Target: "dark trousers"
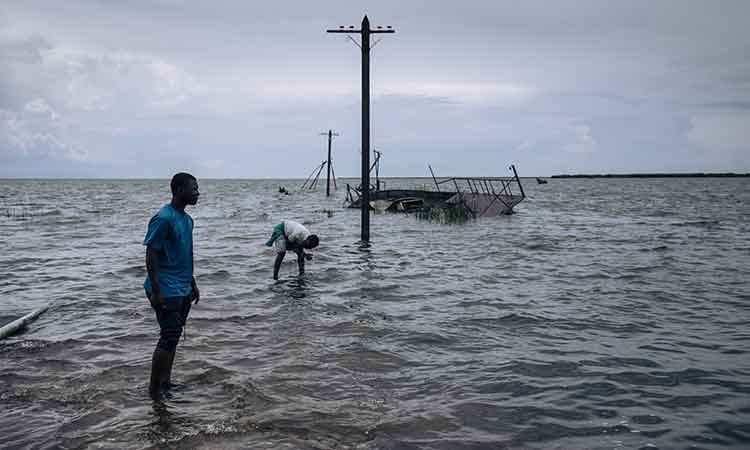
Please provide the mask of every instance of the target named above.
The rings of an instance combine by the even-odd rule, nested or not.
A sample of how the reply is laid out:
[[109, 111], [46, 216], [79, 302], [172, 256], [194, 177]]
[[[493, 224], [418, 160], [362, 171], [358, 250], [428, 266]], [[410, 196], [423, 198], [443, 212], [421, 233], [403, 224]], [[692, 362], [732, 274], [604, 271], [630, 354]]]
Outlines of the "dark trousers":
[[155, 311], [160, 328], [160, 337], [156, 347], [171, 352], [175, 351], [190, 311], [192, 295], [182, 297], [172, 297], [164, 298], [165, 311]]

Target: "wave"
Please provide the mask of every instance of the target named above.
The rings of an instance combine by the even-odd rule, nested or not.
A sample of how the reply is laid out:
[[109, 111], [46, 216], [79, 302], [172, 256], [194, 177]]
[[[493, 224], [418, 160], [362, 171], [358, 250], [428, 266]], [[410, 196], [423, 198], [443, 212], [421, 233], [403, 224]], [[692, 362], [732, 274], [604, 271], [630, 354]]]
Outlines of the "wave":
[[700, 220], [696, 221], [692, 221], [678, 222], [671, 223], [671, 226], [676, 227], [695, 227], [700, 228], [713, 229], [718, 228], [721, 224], [721, 220]]

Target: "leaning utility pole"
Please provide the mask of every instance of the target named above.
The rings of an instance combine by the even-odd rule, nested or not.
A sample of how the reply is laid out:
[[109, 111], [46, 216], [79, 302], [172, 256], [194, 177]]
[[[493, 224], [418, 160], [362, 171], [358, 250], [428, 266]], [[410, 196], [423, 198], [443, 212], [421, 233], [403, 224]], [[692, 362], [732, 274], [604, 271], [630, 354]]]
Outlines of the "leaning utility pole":
[[326, 196], [329, 197], [330, 195], [330, 187], [331, 165], [331, 145], [333, 136], [339, 136], [339, 134], [329, 129], [328, 133], [319, 133], [324, 136], [327, 135], [328, 137], [328, 154], [327, 167], [328, 165], [327, 174], [327, 183]]
[[370, 108], [370, 99], [369, 90], [370, 84], [369, 61], [369, 55], [371, 47], [370, 34], [389, 33], [395, 32], [390, 25], [385, 30], [381, 25], [374, 30], [370, 28], [369, 20], [365, 14], [360, 29], [355, 29], [352, 25], [346, 30], [343, 25], [336, 30], [326, 30], [330, 33], [361, 34], [361, 44], [356, 44], [361, 48], [362, 58], [362, 138], [361, 150], [362, 154], [361, 175], [362, 202], [361, 207], [361, 241], [369, 242], [369, 197], [370, 186], [369, 179], [370, 129], [370, 122], [369, 118]]

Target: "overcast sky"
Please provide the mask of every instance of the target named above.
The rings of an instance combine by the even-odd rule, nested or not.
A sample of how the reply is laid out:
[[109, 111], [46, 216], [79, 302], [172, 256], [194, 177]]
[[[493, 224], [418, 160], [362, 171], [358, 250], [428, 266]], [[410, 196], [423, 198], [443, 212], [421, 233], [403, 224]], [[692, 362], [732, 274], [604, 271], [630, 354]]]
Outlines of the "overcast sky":
[[428, 163], [441, 175], [507, 175], [507, 165], [515, 163], [521, 176], [581, 173], [720, 171], [750, 172], [750, 1], [447, 1], [289, 1], [73, 0], [41, 2], [0, 0], [0, 177], [168, 177], [180, 169], [202, 177], [305, 177], [325, 157], [326, 141], [319, 133], [331, 128], [342, 134], [334, 142], [334, 167], [338, 176], [358, 175], [360, 139], [360, 52], [344, 35], [326, 34], [325, 29], [358, 24], [366, 12], [373, 25], [392, 25], [397, 33], [385, 36], [372, 51], [372, 147], [383, 152], [381, 174], [388, 176], [428, 176]]

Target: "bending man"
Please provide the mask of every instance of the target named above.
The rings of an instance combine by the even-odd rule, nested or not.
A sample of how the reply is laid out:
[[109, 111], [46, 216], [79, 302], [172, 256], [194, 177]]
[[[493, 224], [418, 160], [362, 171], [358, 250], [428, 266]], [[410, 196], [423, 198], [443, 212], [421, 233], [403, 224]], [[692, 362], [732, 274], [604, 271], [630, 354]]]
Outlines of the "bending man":
[[277, 254], [274, 264], [273, 279], [278, 281], [278, 273], [287, 250], [294, 251], [297, 255], [297, 259], [300, 275], [304, 273], [304, 269], [305, 259], [309, 260], [312, 259], [312, 254], [304, 252], [304, 249], [311, 249], [317, 247], [319, 243], [318, 236], [309, 232], [306, 227], [299, 223], [291, 220], [286, 220], [274, 227], [272, 235], [265, 245], [269, 247], [274, 246], [277, 252]]

